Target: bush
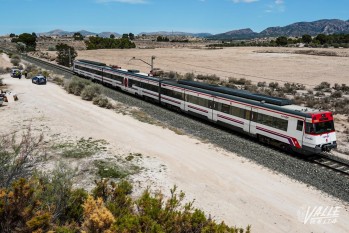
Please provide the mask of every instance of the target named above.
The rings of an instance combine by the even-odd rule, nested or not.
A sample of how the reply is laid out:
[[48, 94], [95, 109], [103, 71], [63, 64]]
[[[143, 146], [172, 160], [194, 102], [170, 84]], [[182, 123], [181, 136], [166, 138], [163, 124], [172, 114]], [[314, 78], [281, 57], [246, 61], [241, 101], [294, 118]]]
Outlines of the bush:
[[193, 73], [187, 73], [184, 75], [184, 79], [186, 80], [190, 80], [191, 81], [195, 79], [195, 74]]
[[75, 77], [72, 78], [72, 79], [66, 82], [64, 87], [67, 91], [68, 93], [80, 96], [81, 93], [85, 87], [86, 86], [90, 85], [93, 83], [90, 81], [86, 80]]
[[321, 91], [328, 91], [330, 88], [330, 83], [326, 82], [323, 82], [321, 83], [314, 88], [314, 90]]
[[93, 104], [97, 105], [104, 108], [111, 109], [112, 107], [112, 105], [107, 98], [101, 95], [99, 95], [93, 98]]
[[19, 58], [11, 58], [10, 62], [11, 60], [11, 62], [14, 66], [18, 66], [21, 61]]
[[335, 98], [341, 98], [343, 94], [342, 91], [336, 91], [330, 95], [332, 96], [330, 97]]
[[279, 87], [279, 83], [275, 82], [271, 82], [270, 84], [269, 82], [269, 87], [275, 89]]
[[60, 86], [64, 86], [64, 80], [62, 78], [58, 77], [53, 77], [52, 81], [58, 85]]
[[101, 94], [101, 89], [99, 85], [97, 84], [90, 84], [92, 85], [84, 86], [86, 87], [82, 90], [81, 95], [82, 99], [85, 100], [91, 101], [94, 98]]
[[56, 48], [53, 46], [49, 46], [48, 49], [48, 51], [56, 51]]
[[259, 87], [266, 87], [267, 86], [266, 82], [258, 82], [257, 85]]

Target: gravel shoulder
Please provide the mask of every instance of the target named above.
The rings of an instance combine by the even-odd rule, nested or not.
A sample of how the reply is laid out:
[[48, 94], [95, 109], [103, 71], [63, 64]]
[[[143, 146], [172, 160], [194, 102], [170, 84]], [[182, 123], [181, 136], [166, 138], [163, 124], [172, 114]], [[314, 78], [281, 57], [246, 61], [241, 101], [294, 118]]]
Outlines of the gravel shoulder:
[[[139, 173], [138, 183], [143, 187], [149, 184], [168, 193], [170, 188], [175, 184], [186, 193], [188, 200], [195, 199], [195, 205], [203, 209], [214, 218], [233, 225], [244, 226], [251, 223], [253, 232], [346, 232], [349, 227], [348, 203], [327, 195], [304, 183], [293, 180], [282, 174], [272, 171], [273, 167], [282, 164], [294, 173], [295, 177], [301, 176], [325, 182], [324, 175], [329, 173], [318, 168], [310, 169], [306, 174], [296, 174], [308, 168], [297, 160], [234, 134], [228, 133], [177, 114], [170, 113], [166, 110], [131, 97], [115, 93], [110, 95], [119, 95], [119, 102], [137, 106], [153, 117], [169, 125], [178, 125], [181, 121], [183, 129], [193, 136], [179, 135], [165, 128], [141, 122], [129, 116], [109, 110], [100, 108], [73, 95], [69, 95], [57, 85], [49, 83], [45, 86], [32, 85], [30, 80], [20, 80], [11, 78], [3, 74], [4, 82], [8, 84], [10, 89], [18, 94], [19, 101], [6, 104], [0, 108], [0, 125], [3, 133], [24, 128], [30, 124], [34, 130], [44, 133], [45, 137], [52, 138], [56, 135], [67, 137], [105, 139], [116, 152], [121, 154], [138, 153], [150, 158], [146, 162], [154, 168], [145, 175]], [[319, 225], [302, 224], [297, 217], [297, 211], [304, 206], [342, 206], [337, 224]], [[338, 189], [344, 183], [331, 172], [325, 185], [334, 183], [332, 189]], [[268, 160], [273, 165], [268, 168], [260, 166], [252, 160], [262, 164]], [[154, 164], [165, 167], [161, 172]], [[335, 190], [341, 193], [347, 190]], [[215, 145], [225, 145], [223, 148]]]

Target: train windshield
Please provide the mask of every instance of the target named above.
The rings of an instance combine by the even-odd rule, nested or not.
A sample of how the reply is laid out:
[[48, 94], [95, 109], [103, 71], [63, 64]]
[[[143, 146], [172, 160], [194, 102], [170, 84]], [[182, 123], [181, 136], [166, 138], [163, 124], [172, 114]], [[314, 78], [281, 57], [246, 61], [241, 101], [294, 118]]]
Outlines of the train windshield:
[[331, 132], [335, 130], [334, 126], [334, 122], [332, 121], [325, 121], [327, 122], [322, 122], [311, 124], [313, 123], [306, 123], [306, 133], [313, 134], [320, 134], [327, 133]]

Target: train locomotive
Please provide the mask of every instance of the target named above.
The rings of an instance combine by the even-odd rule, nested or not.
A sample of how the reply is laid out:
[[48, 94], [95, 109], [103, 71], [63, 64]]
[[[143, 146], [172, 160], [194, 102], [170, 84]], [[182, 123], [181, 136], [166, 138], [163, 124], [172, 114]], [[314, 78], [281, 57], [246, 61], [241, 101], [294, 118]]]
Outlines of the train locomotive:
[[292, 104], [292, 100], [251, 93], [247, 91], [186, 80], [165, 80], [142, 73], [137, 70], [129, 70], [118, 68], [113, 68], [103, 63], [85, 60], [76, 60], [73, 67], [74, 73], [78, 75], [102, 84], [157, 103], [212, 122], [233, 130], [242, 132], [256, 138], [264, 143], [274, 145], [292, 151], [307, 155], [328, 152], [337, 147], [333, 116], [330, 111], [320, 111]]

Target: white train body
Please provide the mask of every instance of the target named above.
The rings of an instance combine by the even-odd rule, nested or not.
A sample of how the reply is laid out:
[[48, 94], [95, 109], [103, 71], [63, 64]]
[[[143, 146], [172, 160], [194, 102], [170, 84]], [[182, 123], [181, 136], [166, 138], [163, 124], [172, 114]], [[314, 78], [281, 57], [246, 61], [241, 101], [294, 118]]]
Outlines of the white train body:
[[325, 111], [319, 111], [291, 104], [290, 100], [249, 93], [249, 92], [188, 81], [161, 80], [138, 72], [111, 68], [102, 63], [81, 60], [74, 63], [74, 72], [87, 78], [141, 97], [152, 100], [168, 107], [180, 110], [185, 113], [190, 114], [234, 130], [243, 132], [257, 138], [266, 143], [279, 146], [305, 154], [315, 154], [330, 150], [337, 147], [332, 113]]

